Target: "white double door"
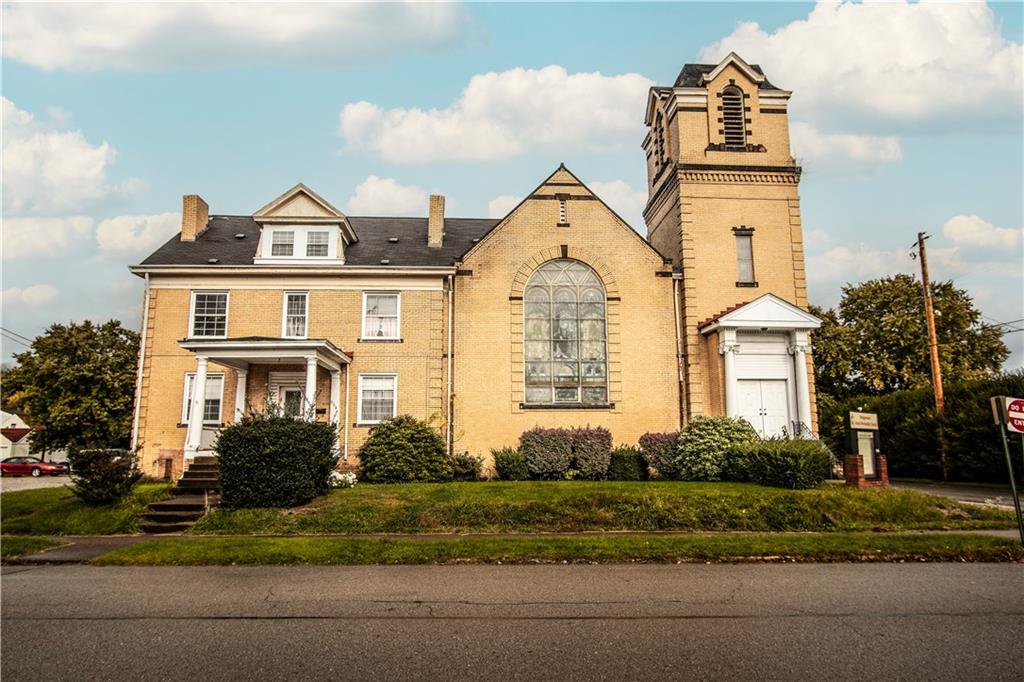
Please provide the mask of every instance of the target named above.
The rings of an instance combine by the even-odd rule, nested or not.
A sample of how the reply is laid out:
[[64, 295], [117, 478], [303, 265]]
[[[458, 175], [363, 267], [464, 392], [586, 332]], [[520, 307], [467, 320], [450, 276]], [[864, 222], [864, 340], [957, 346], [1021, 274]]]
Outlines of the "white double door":
[[737, 415], [750, 423], [762, 438], [784, 435], [790, 428], [790, 412], [788, 382], [784, 379], [739, 379], [738, 388]]

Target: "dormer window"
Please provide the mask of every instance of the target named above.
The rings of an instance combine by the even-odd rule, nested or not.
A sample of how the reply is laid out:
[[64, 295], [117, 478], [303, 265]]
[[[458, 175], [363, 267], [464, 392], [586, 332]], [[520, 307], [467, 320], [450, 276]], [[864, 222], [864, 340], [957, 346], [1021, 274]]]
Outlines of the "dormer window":
[[744, 115], [743, 93], [737, 86], [729, 86], [722, 92], [722, 114], [724, 141], [727, 147], [743, 148], [746, 144], [746, 133]]
[[322, 225], [290, 225], [268, 225], [264, 227], [262, 245], [256, 260], [256, 264], [286, 264], [294, 262], [317, 261], [321, 263], [340, 261], [341, 238], [339, 230]]
[[306, 257], [327, 257], [329, 252], [329, 239], [330, 233], [327, 231], [311, 231], [307, 234], [306, 251]]
[[289, 257], [293, 256], [295, 235], [294, 231], [274, 230], [272, 236], [271, 256], [276, 257]]

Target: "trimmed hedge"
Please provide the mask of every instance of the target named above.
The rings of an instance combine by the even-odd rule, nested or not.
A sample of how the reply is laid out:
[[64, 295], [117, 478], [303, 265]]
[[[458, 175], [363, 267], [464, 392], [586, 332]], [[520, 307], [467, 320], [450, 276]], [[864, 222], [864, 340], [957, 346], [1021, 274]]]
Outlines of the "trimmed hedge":
[[593, 428], [589, 427], [572, 429], [536, 427], [521, 434], [519, 451], [522, 455], [531, 478], [545, 480], [555, 480], [567, 478], [580, 478], [590, 480], [599, 480], [606, 474], [611, 454], [612, 439], [609, 431], [601, 427]]
[[455, 481], [472, 482], [481, 480], [481, 476], [483, 461], [482, 457], [474, 456], [466, 452], [461, 454], [456, 454], [451, 457], [448, 462], [451, 473], [451, 480]]
[[137, 468], [137, 456], [134, 451], [123, 449], [71, 449], [67, 455], [71, 469], [72, 492], [86, 504], [94, 506], [113, 504], [130, 495], [134, 486], [143, 475]]
[[720, 481], [726, 458], [726, 454], [733, 446], [757, 440], [758, 436], [751, 426], [744, 420], [725, 417], [708, 417], [698, 416], [691, 420], [681, 432], [679, 437], [677, 461], [678, 477], [684, 480], [699, 481]]
[[518, 481], [529, 480], [530, 474], [523, 456], [519, 451], [513, 448], [503, 448], [496, 450], [492, 450], [492, 455], [494, 462], [496, 472], [499, 479], [505, 481]]
[[668, 433], [646, 433], [639, 438], [639, 446], [649, 467], [653, 468], [657, 473], [659, 478], [666, 479], [672, 479], [678, 477], [678, 468], [677, 461], [679, 432], [672, 432]]
[[[837, 453], [848, 452], [844, 420], [847, 413], [858, 409], [879, 414], [881, 451], [887, 456], [889, 476], [942, 480], [941, 453], [944, 447], [948, 456], [950, 480], [1007, 483], [1008, 477], [999, 431], [992, 420], [989, 398], [996, 395], [1024, 396], [1024, 371], [1015, 371], [988, 379], [944, 384], [945, 410], [941, 417], [935, 414], [933, 391], [929, 388], [895, 392], [882, 396], [856, 397], [839, 402], [822, 395], [818, 399], [821, 437]], [[1024, 482], [1024, 471], [1020, 471], [1019, 444], [1014, 469]]]
[[246, 416], [221, 431], [215, 446], [219, 459], [220, 479], [222, 490], [222, 506], [229, 508], [266, 507], [286, 507], [304, 504], [329, 491], [331, 477], [338, 455], [336, 448], [336, 427], [329, 423], [302, 420], [271, 414], [255, 414]]
[[648, 466], [644, 456], [638, 447], [622, 446], [612, 450], [607, 475], [607, 480], [622, 481], [639, 481], [648, 479]]
[[359, 479], [372, 483], [428, 482], [450, 480], [452, 475], [451, 464], [446, 458], [445, 445], [441, 434], [426, 422], [407, 415], [403, 415], [373, 426], [368, 437], [359, 450], [360, 466]]
[[767, 486], [794, 489], [812, 488], [820, 484], [829, 476], [832, 464], [831, 454], [820, 440], [769, 439], [736, 445], [729, 449], [727, 456], [728, 465], [723, 473], [726, 480], [749, 481]]

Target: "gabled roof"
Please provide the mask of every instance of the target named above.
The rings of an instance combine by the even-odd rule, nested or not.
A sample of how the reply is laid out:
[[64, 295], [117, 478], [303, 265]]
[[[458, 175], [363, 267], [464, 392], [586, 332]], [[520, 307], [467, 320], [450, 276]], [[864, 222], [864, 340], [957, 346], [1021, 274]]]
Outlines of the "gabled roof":
[[16, 443], [22, 440], [27, 435], [32, 432], [32, 428], [0, 428], [0, 434], [12, 443]]
[[751, 80], [758, 84], [758, 88], [775, 90], [779, 89], [768, 81], [760, 65], [747, 63], [732, 51], [720, 64], [701, 64], [689, 63], [684, 65], [675, 82], [673, 87], [705, 87], [706, 83], [718, 75], [727, 65], [732, 64], [748, 75]]
[[737, 304], [698, 324], [698, 329], [704, 333], [710, 332], [719, 327], [734, 328], [769, 329], [817, 329], [821, 324], [821, 320], [800, 308], [768, 292], [748, 303]]
[[300, 182], [270, 202], [254, 212], [253, 217], [258, 220], [266, 218], [274, 218], [277, 210], [294, 200], [298, 197], [304, 195], [315, 203], [329, 216], [340, 218], [346, 217], [339, 210], [307, 186]]
[[[340, 226], [347, 244], [357, 241], [358, 236], [345, 215], [321, 196], [300, 182], [255, 212], [252, 218], [259, 223], [308, 223], [334, 225]], [[300, 207], [300, 211], [286, 209], [293, 204]]]

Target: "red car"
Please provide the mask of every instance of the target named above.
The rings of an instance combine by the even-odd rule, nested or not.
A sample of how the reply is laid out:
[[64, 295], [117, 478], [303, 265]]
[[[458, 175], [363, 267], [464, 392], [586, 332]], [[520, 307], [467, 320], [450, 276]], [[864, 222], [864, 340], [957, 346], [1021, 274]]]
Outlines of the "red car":
[[67, 474], [70, 470], [66, 464], [44, 462], [37, 457], [11, 457], [0, 461], [0, 473], [5, 476], [29, 475], [36, 477], [43, 475], [50, 475], [55, 476]]

